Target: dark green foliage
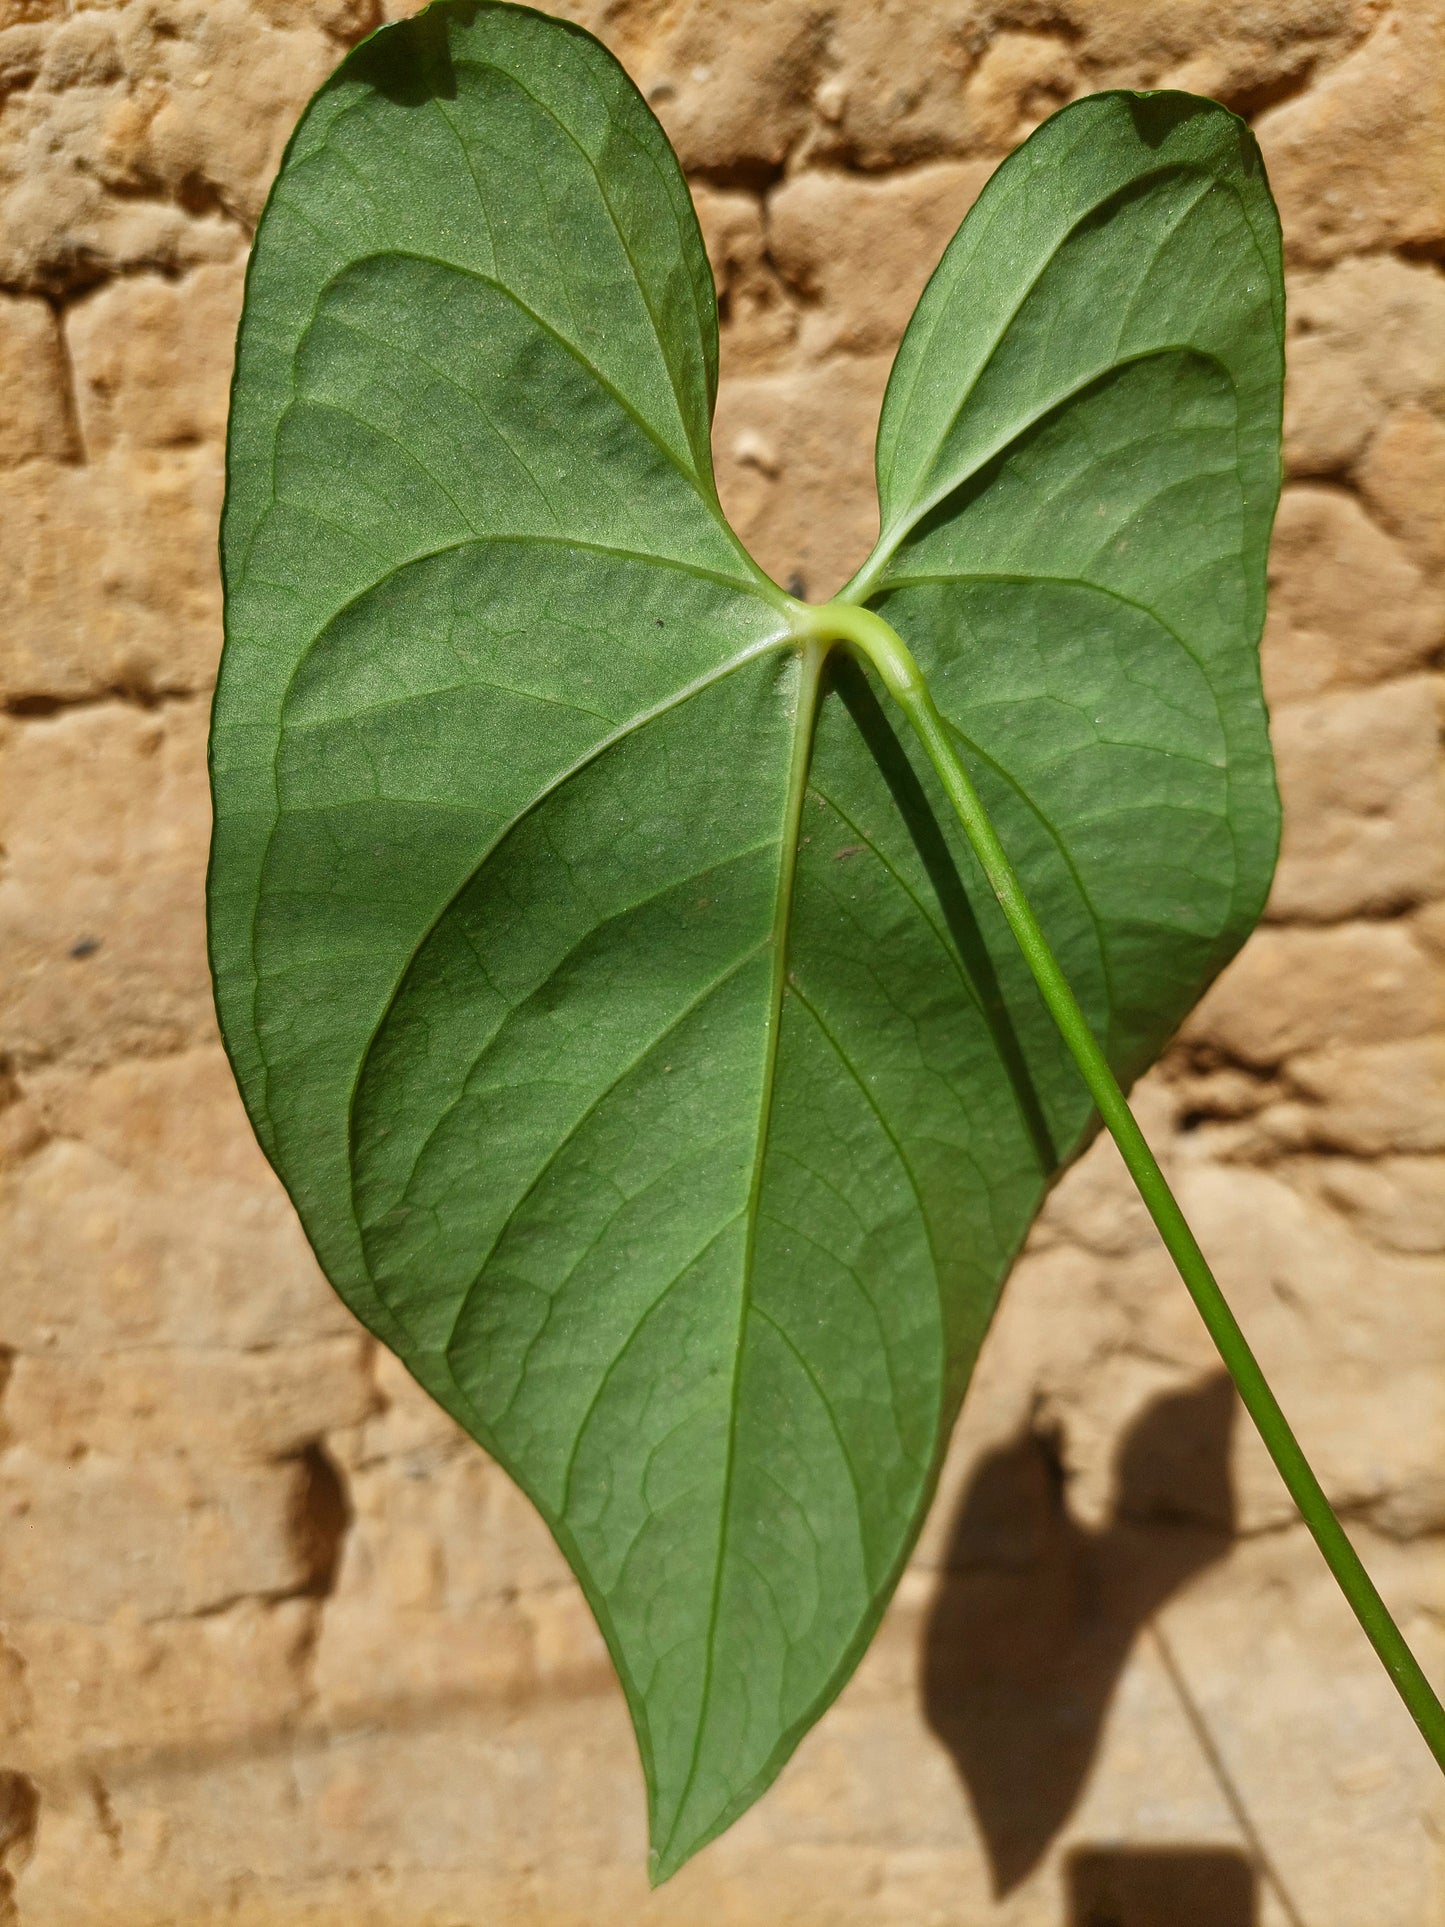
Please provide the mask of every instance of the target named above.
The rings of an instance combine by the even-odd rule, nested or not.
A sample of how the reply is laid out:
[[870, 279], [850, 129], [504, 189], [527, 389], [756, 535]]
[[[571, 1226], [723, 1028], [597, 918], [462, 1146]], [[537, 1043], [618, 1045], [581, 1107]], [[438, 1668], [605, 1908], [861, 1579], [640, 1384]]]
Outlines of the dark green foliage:
[[[714, 291], [686, 188], [665, 137], [621, 69], [587, 34], [516, 7], [446, 3], [363, 44], [314, 100], [293, 141], [258, 235], [239, 342], [224, 539], [228, 639], [214, 718], [213, 958], [223, 1029], [254, 1124], [339, 1292], [536, 1500], [588, 1592], [631, 1700], [651, 1796], [655, 1877], [663, 1878], [756, 1798], [856, 1664], [910, 1549], [998, 1289], [1054, 1174], [1088, 1137], [1091, 1106], [924, 761], [899, 735], [865, 670], [801, 642], [797, 607], [746, 557], [718, 510], [708, 447], [717, 355]], [[902, 344], [879, 430], [883, 538], [850, 591], [897, 627], [925, 670], [1086, 1011], [1126, 1080], [1144, 1067], [1259, 914], [1274, 858], [1276, 810], [1257, 663], [1267, 537], [1278, 483], [1281, 301], [1277, 225], [1251, 136], [1223, 109], [1182, 96], [1100, 95], [1064, 110], [999, 170], [942, 261]]]

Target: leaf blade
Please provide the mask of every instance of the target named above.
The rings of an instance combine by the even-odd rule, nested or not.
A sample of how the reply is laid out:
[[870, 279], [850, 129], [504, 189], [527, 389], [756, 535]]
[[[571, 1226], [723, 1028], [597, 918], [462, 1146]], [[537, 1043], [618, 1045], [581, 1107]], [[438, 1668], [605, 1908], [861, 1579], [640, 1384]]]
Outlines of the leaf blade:
[[[927, 767], [893, 733], [862, 671], [795, 647], [792, 605], [752, 566], [719, 516], [706, 447], [717, 357], [711, 282], [677, 163], [630, 82], [589, 37], [516, 7], [442, 5], [367, 42], [307, 111], [260, 230], [240, 343], [225, 534], [228, 641], [215, 718], [211, 944], [224, 1032], [256, 1125], [337, 1288], [535, 1498], [587, 1591], [628, 1692], [649, 1785], [655, 1877], [664, 1878], [758, 1796], [856, 1664], [910, 1550], [996, 1293], [1054, 1171], [1087, 1134], [1089, 1111]], [[1038, 517], [1076, 527], [1098, 497], [1108, 451], [1059, 492], [1057, 416], [1073, 449], [1102, 377], [1091, 368], [1004, 442], [987, 385], [971, 387], [929, 456], [893, 462], [919, 483], [875, 565], [878, 598], [934, 631], [939, 683], [1012, 813], [1086, 1003], [1109, 1024], [1121, 957], [1134, 985], [1119, 1048], [1141, 1055], [1236, 928], [1176, 880], [1173, 917], [1130, 934], [1128, 883], [1101, 910], [1093, 897], [1120, 852], [1080, 805], [1115, 770], [1147, 830], [1132, 882], [1164, 888], [1170, 811], [1217, 830], [1219, 769], [1191, 755], [1220, 679], [1171, 657], [1168, 623], [1130, 601], [1128, 560], [1116, 548], [1074, 580], [1041, 579], [1009, 549]], [[1019, 597], [1091, 596], [1097, 649], [1041, 660], [1031, 689], [1009, 651]], [[1082, 692], [1121, 742], [1065, 740]], [[889, 446], [907, 445], [908, 342]], [[1056, 763], [1015, 754], [1019, 715]], [[1248, 747], [1247, 726], [1219, 742], [1227, 777]], [[1028, 361], [1027, 326], [989, 365]], [[1201, 516], [1169, 524], [1187, 550]]]

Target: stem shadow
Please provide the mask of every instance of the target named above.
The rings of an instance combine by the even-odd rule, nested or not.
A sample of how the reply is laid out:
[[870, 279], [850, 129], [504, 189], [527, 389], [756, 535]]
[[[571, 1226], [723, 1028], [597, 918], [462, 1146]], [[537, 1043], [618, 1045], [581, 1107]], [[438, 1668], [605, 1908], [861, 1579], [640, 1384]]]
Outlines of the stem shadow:
[[929, 879], [962, 966], [973, 987], [991, 1037], [1016, 1096], [1023, 1121], [1045, 1177], [1053, 1177], [1061, 1161], [983, 933], [933, 806], [889, 719], [858, 663], [838, 652], [830, 664], [831, 681], [885, 781]]

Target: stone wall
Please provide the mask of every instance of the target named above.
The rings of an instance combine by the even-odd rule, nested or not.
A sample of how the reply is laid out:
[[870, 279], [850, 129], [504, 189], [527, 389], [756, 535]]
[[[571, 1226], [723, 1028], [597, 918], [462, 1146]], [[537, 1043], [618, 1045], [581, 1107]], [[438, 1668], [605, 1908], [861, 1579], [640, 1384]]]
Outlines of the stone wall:
[[[213, 1029], [202, 936], [207, 698], [220, 638], [215, 548], [228, 368], [247, 241], [286, 135], [307, 95], [381, 10], [374, 0], [0, 0], [0, 593], [3, 597], [3, 1134], [8, 1212], [0, 1300], [0, 1918], [30, 1927], [734, 1927], [1354, 1926], [1419, 1927], [1445, 1906], [1439, 1780], [1222, 1384], [1194, 1315], [1104, 1145], [1062, 1184], [1007, 1293], [925, 1538], [863, 1670], [762, 1804], [655, 1897], [645, 1891], [642, 1787], [619, 1695], [573, 1583], [529, 1508], [334, 1302], [248, 1132]], [[1445, 604], [1445, 7], [1417, 0], [577, 0], [655, 102], [689, 169], [723, 296], [724, 377], [716, 436], [726, 504], [765, 565], [820, 597], [863, 555], [871, 533], [870, 437], [892, 347], [934, 259], [992, 167], [1049, 109], [1102, 85], [1181, 85], [1254, 116], [1283, 211], [1291, 274], [1290, 480], [1279, 521], [1266, 665], [1288, 822], [1268, 920], [1139, 1094], [1140, 1108], [1297, 1427], [1411, 1638], [1445, 1671], [1445, 885], [1436, 711]]]

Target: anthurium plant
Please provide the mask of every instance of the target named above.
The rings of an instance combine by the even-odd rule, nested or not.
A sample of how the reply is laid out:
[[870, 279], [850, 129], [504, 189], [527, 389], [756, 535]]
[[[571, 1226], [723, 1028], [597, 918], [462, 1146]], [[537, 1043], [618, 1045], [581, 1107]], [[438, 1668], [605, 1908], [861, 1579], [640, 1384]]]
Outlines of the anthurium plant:
[[714, 285], [678, 160], [623, 68], [586, 32], [518, 6], [447, 0], [361, 44], [313, 100], [290, 145], [255, 241], [237, 355], [223, 539], [227, 637], [214, 713], [211, 950], [222, 1029], [253, 1124], [338, 1292], [535, 1501], [588, 1595], [628, 1695], [651, 1804], [653, 1879], [665, 1878], [755, 1800], [857, 1665], [918, 1533], [970, 1372], [1012, 1261], [1059, 1171], [1107, 1125], [1308, 1521], [1438, 1751], [1445, 1720], [1310, 1474], [1122, 1097], [1259, 917], [1275, 860], [1278, 812], [1258, 665], [1267, 544], [1278, 491], [1283, 325], [1279, 227], [1254, 139], [1226, 109], [1181, 93], [1100, 93], [1060, 111], [997, 170], [940, 261], [899, 347], [877, 433], [880, 538], [851, 583], [824, 605], [785, 594], [748, 555], [721, 512], [709, 452], [719, 353]]

